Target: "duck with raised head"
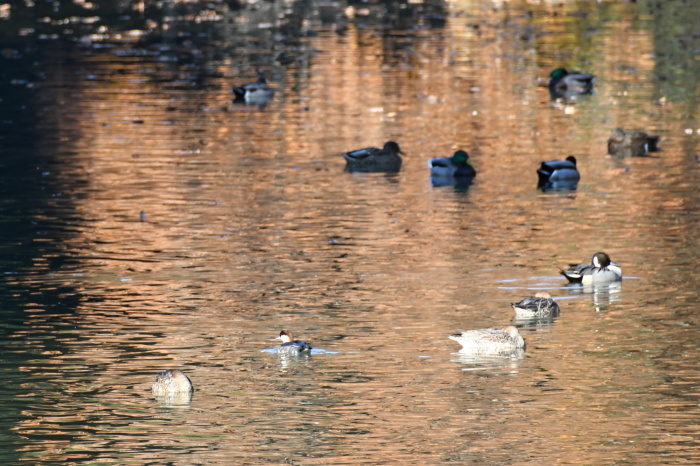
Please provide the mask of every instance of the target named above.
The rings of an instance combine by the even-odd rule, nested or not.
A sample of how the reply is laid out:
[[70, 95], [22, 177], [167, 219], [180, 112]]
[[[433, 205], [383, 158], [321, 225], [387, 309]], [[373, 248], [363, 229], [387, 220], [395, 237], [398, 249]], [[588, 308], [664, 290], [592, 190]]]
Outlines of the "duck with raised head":
[[615, 128], [608, 140], [608, 154], [617, 157], [640, 157], [648, 155], [649, 152], [655, 152], [659, 150], [658, 147], [659, 136], [654, 136], [640, 131], [628, 130], [621, 128]]
[[507, 355], [516, 353], [525, 349], [525, 342], [518, 330], [515, 326], [507, 326], [502, 328], [492, 328], [463, 331], [459, 331], [455, 334], [449, 336], [450, 339], [456, 341], [462, 345], [460, 352], [478, 355]]
[[434, 158], [429, 161], [428, 165], [431, 171], [431, 176], [438, 177], [472, 178], [476, 175], [476, 171], [469, 161], [469, 156], [467, 152], [463, 150], [458, 150], [450, 157], [446, 157]]
[[282, 341], [282, 343], [278, 350], [278, 354], [287, 355], [299, 355], [303, 353], [309, 353], [312, 348], [307, 342], [300, 340], [294, 340], [293, 334], [287, 330], [282, 330], [277, 338]]
[[580, 283], [584, 285], [590, 285], [610, 283], [622, 280], [622, 271], [619, 265], [611, 261], [610, 257], [605, 252], [596, 252], [593, 256], [590, 264], [572, 264], [566, 269], [559, 272], [565, 276], [570, 283]]
[[577, 159], [573, 156], [569, 156], [564, 160], [557, 160], [542, 162], [540, 167], [537, 171], [538, 177], [538, 188], [545, 189], [575, 189], [580, 178], [580, 174], [577, 168]]
[[258, 80], [254, 83], [233, 87], [231, 90], [235, 97], [233, 103], [244, 103], [254, 105], [264, 106], [273, 97], [275, 90], [269, 86], [262, 72], [258, 71]]
[[402, 159], [399, 154], [406, 155], [395, 141], [387, 141], [381, 149], [374, 147], [364, 148], [342, 154], [346, 161], [346, 170], [354, 172], [395, 172], [401, 169]]
[[155, 397], [167, 397], [182, 394], [191, 394], [194, 390], [193, 386], [188, 376], [181, 371], [176, 369], [171, 370], [166, 370], [157, 374], [152, 386], [152, 392]]
[[517, 317], [524, 318], [532, 318], [555, 317], [559, 316], [560, 312], [560, 307], [548, 292], [544, 291], [540, 291], [533, 296], [527, 297], [516, 303], [510, 303], [515, 312]]
[[570, 72], [564, 68], [557, 68], [551, 72], [548, 86], [551, 98], [554, 100], [561, 98], [568, 100], [592, 93], [595, 76], [578, 72]]

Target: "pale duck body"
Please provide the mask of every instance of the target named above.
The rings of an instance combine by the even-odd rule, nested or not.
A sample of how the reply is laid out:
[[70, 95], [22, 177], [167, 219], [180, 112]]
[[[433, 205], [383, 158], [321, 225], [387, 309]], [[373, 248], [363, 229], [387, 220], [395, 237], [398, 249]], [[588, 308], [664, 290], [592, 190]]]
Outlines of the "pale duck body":
[[193, 386], [189, 378], [181, 371], [176, 369], [174, 370], [166, 370], [156, 375], [155, 380], [152, 386], [152, 392], [155, 397], [166, 397], [181, 394], [191, 394], [194, 390]]
[[429, 161], [428, 165], [431, 171], [431, 176], [438, 177], [457, 177], [470, 178], [476, 176], [476, 171], [469, 161], [469, 156], [467, 152], [462, 150], [458, 150], [450, 157], [446, 157], [434, 158]]
[[292, 333], [284, 330], [282, 330], [277, 338], [283, 342], [278, 350], [278, 354], [285, 355], [291, 355], [296, 356], [305, 352], [309, 353], [312, 348], [307, 342], [300, 340], [294, 340]]
[[258, 71], [258, 80], [254, 83], [233, 87], [231, 90], [235, 97], [234, 102], [263, 106], [272, 99], [275, 91], [274, 89], [270, 88], [263, 74]]
[[512, 308], [515, 310], [516, 316], [523, 318], [557, 317], [560, 313], [559, 305], [554, 301], [549, 293], [545, 292], [539, 292], [534, 296], [527, 297], [516, 303], [511, 303]]
[[485, 356], [490, 355], [494, 356], [515, 354], [521, 351], [525, 348], [525, 342], [515, 326], [508, 326], [501, 328], [491, 328], [475, 330], [461, 331], [448, 337], [462, 345], [461, 353], [466, 353]]
[[622, 272], [621, 267], [617, 264], [612, 262], [607, 254], [602, 252], [597, 252], [592, 259], [591, 264], [572, 264], [565, 270], [561, 270], [561, 274], [565, 276], [570, 283], [580, 283], [584, 285], [590, 285], [610, 283], [622, 280]]
[[365, 148], [349, 152], [343, 154], [347, 164], [346, 169], [353, 172], [395, 172], [401, 169], [402, 159], [399, 154], [404, 154], [397, 143], [393, 141], [387, 141], [381, 149], [375, 147]]
[[577, 162], [575, 156], [569, 156], [564, 160], [558, 160], [542, 162], [540, 167], [537, 171], [538, 177], [538, 187], [544, 189], [555, 189], [560, 188], [575, 189], [580, 178], [580, 174], [577, 168]]

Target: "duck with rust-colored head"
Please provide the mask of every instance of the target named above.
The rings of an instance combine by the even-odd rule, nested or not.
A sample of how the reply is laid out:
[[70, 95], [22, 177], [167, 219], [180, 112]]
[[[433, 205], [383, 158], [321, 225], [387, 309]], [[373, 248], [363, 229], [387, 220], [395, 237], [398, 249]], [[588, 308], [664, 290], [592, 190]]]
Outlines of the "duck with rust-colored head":
[[293, 334], [287, 330], [282, 330], [277, 338], [282, 341], [282, 343], [278, 350], [278, 354], [287, 355], [299, 355], [303, 353], [309, 353], [312, 348], [307, 342], [300, 340], [294, 340]]
[[381, 149], [375, 147], [365, 148], [345, 153], [343, 155], [347, 163], [346, 170], [353, 172], [396, 172], [400, 170], [402, 162], [401, 154], [406, 155], [395, 141], [387, 141]]

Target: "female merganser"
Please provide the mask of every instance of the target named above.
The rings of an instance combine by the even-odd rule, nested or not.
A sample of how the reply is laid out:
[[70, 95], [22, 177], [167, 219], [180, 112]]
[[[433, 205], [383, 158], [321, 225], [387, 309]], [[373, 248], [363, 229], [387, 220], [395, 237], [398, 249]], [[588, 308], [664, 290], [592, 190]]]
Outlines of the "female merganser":
[[481, 355], [505, 355], [512, 354], [524, 349], [526, 343], [515, 326], [507, 326], [502, 328], [492, 328], [464, 331], [460, 331], [456, 334], [448, 336], [449, 338], [461, 344], [462, 348], [459, 352], [466, 353], [471, 353]]
[[566, 277], [570, 283], [580, 283], [584, 285], [601, 284], [622, 281], [622, 271], [620, 266], [612, 262], [607, 254], [603, 252], [596, 252], [592, 258], [591, 264], [572, 264], [565, 270], [559, 272]]
[[549, 293], [544, 291], [540, 291], [534, 296], [527, 297], [516, 303], [511, 303], [512, 308], [514, 309], [517, 317], [525, 318], [546, 317], [557, 317], [560, 313], [559, 305], [554, 301]]
[[277, 338], [283, 342], [278, 350], [278, 354], [289, 355], [298, 355], [304, 352], [309, 352], [312, 348], [309, 344], [304, 341], [300, 340], [294, 340], [292, 333], [285, 330], [282, 330]]
[[404, 154], [397, 143], [393, 141], [387, 141], [381, 149], [374, 147], [360, 149], [343, 154], [347, 164], [346, 170], [354, 172], [395, 172], [399, 171], [402, 163], [402, 159], [399, 154]]
[[174, 370], [166, 370], [156, 375], [155, 380], [152, 386], [152, 392], [155, 397], [165, 397], [177, 394], [185, 394], [192, 393], [194, 390], [193, 386], [190, 380], [182, 371], [176, 369]]

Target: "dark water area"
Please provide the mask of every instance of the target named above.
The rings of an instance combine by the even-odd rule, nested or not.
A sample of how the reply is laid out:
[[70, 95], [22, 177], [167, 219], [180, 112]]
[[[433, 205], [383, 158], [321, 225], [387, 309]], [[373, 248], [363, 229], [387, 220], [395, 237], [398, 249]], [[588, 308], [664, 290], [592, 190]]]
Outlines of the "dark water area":
[[[700, 102], [697, 21], [700, 5], [690, 1], [473, 1], [450, 3], [431, 1], [389, 2], [9, 3], [0, 6], [0, 329], [1, 340], [0, 448], [5, 463], [386, 464], [697, 464], [700, 438], [698, 320]], [[528, 344], [523, 354], [511, 357], [468, 357], [447, 337], [455, 330], [516, 325]], [[596, 251], [605, 251], [623, 268], [623, 282], [595, 287], [569, 286], [558, 270], [573, 262], [587, 262]], [[396, 173], [348, 173], [341, 153], [396, 140], [407, 155]], [[596, 75], [594, 93], [568, 101], [551, 101], [547, 83], [550, 71], [560, 67]], [[616, 126], [660, 136], [659, 150], [644, 157], [614, 158], [607, 154], [607, 141]], [[154, 375], [167, 368], [183, 369], [196, 387], [192, 400], [181, 404], [161, 403], [150, 394]], [[539, 191], [536, 170], [542, 161], [563, 159], [574, 154], [581, 177], [575, 190]], [[430, 178], [429, 159], [450, 156], [456, 149], [468, 150], [478, 175], [467, 182]], [[562, 315], [551, 319], [516, 319], [510, 304], [543, 289], [559, 302]], [[284, 328], [315, 346], [310, 356], [288, 359], [268, 350]], [[232, 103], [231, 87], [255, 82], [260, 71], [275, 92], [267, 102]]]

